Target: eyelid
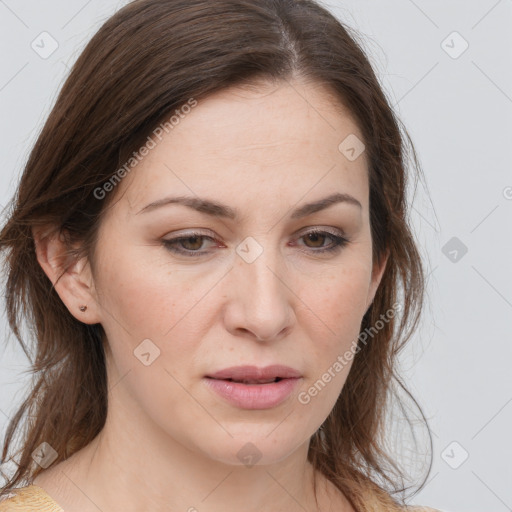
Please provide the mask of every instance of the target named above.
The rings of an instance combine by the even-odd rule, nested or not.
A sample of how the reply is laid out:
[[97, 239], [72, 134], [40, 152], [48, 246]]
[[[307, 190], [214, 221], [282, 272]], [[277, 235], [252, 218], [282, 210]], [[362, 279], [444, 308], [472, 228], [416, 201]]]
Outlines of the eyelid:
[[328, 226], [314, 225], [313, 226], [309, 226], [302, 228], [293, 236], [297, 237], [304, 236], [304, 234], [319, 232], [322, 233], [328, 233], [334, 236], [337, 236], [349, 239], [346, 233], [342, 229]]
[[[328, 226], [323, 226], [314, 225], [308, 226], [302, 228], [293, 235], [294, 238], [300, 238], [307, 234], [314, 233], [329, 234], [335, 237], [340, 237], [348, 240], [348, 237], [342, 229]], [[182, 238], [199, 237], [210, 238], [218, 242], [218, 236], [210, 230], [207, 235], [206, 233], [200, 231], [201, 227], [196, 230], [180, 232], [180, 231], [172, 233], [172, 238], [162, 240], [171, 241]]]

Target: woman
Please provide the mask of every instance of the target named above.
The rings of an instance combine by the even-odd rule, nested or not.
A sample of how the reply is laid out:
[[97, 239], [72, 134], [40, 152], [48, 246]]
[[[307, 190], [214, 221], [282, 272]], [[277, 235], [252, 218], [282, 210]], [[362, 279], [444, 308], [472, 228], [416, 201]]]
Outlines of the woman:
[[14, 433], [25, 427], [17, 469], [2, 490], [0, 510], [133, 511], [145, 510], [388, 511], [405, 509], [400, 467], [384, 449], [384, 422], [394, 388], [396, 355], [417, 325], [423, 297], [423, 269], [407, 218], [405, 139], [366, 57], [341, 23], [311, 0], [137, 0], [128, 4], [104, 24], [78, 59], [32, 151], [0, 239], [6, 254], [6, 300], [9, 323], [24, 348], [20, 318], [29, 320], [36, 348], [34, 388], [8, 427], [2, 458], [13, 457]]

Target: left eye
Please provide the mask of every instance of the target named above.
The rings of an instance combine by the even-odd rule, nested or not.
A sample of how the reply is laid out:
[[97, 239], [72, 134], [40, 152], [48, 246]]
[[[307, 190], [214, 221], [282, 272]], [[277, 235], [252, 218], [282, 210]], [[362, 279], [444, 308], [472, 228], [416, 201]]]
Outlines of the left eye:
[[[306, 247], [311, 248], [317, 248], [317, 250], [311, 251], [316, 254], [319, 253], [333, 253], [339, 250], [346, 245], [350, 241], [344, 237], [330, 232], [319, 230], [312, 230], [302, 235], [299, 239], [304, 239], [313, 242], [313, 246], [306, 245]], [[331, 244], [326, 246], [322, 243], [326, 239], [330, 239], [332, 240]], [[314, 245], [321, 241], [320, 245]]]
[[[178, 237], [171, 239], [163, 239], [162, 242], [165, 247], [172, 252], [192, 257], [203, 255], [209, 251], [201, 250], [204, 240], [208, 240], [215, 242], [215, 238], [198, 233], [190, 233], [190, 235]], [[303, 239], [314, 245], [306, 245], [306, 247], [312, 249], [313, 253], [333, 252], [340, 249], [348, 243], [347, 239], [341, 236], [325, 231], [317, 230], [313, 230], [302, 235], [298, 240]], [[330, 245], [323, 245], [326, 239], [332, 240]]]

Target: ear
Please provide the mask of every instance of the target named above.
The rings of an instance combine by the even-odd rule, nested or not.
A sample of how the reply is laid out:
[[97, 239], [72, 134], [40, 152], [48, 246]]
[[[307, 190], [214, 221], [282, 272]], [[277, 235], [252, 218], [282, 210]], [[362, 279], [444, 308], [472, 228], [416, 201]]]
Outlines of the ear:
[[365, 313], [367, 312], [373, 301], [376, 293], [381, 281], [386, 267], [389, 256], [389, 250], [386, 250], [379, 261], [374, 262], [372, 270], [372, 274], [369, 287], [367, 299], [366, 309]]
[[[100, 310], [97, 303], [93, 280], [90, 266], [85, 257], [77, 260], [75, 253], [77, 246], [73, 246], [67, 241], [63, 232], [46, 226], [32, 229], [37, 259], [42, 268], [52, 283], [55, 290], [72, 315], [78, 320], [87, 324], [95, 324], [100, 322]], [[85, 311], [80, 311], [80, 306], [88, 306]]]

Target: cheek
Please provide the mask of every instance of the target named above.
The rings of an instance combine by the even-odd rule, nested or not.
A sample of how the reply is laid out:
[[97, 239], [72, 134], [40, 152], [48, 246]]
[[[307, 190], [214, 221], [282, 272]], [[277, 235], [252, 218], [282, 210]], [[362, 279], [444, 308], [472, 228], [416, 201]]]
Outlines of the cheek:
[[323, 286], [317, 289], [315, 301], [317, 312], [334, 333], [342, 334], [345, 328], [361, 321], [365, 312], [371, 273], [369, 266], [359, 264], [348, 267], [348, 266], [336, 269], [322, 280]]
[[354, 359], [362, 318], [365, 312], [370, 275], [369, 267], [361, 263], [335, 269], [330, 275], [319, 281], [314, 294], [302, 294], [311, 311], [304, 312], [304, 325], [308, 332], [309, 346], [303, 348], [307, 357], [310, 371], [298, 397], [299, 403], [308, 410], [312, 429], [315, 422], [322, 423], [332, 410], [345, 383]]
[[313, 357], [315, 357], [322, 371], [333, 363], [338, 356], [355, 347], [360, 330], [362, 318], [366, 311], [366, 305], [371, 274], [370, 265], [360, 264], [336, 268], [322, 279], [315, 288], [314, 294], [311, 293], [311, 288], [305, 289], [301, 295], [309, 310], [304, 328], [309, 332], [309, 338], [312, 342]]
[[[98, 273], [100, 302], [107, 314], [105, 321], [106, 325], [118, 323], [118, 327], [124, 328], [124, 336], [128, 333], [132, 338], [149, 337], [162, 338], [187, 323], [190, 314], [200, 302], [205, 293], [214, 283], [211, 276], [199, 276], [191, 269], [173, 267], [166, 258], [164, 249], [152, 248], [150, 252], [147, 247], [127, 247], [121, 256], [114, 261], [110, 258], [106, 258]], [[114, 249], [105, 247], [105, 251]], [[148, 258], [148, 253], [155, 254]]]

